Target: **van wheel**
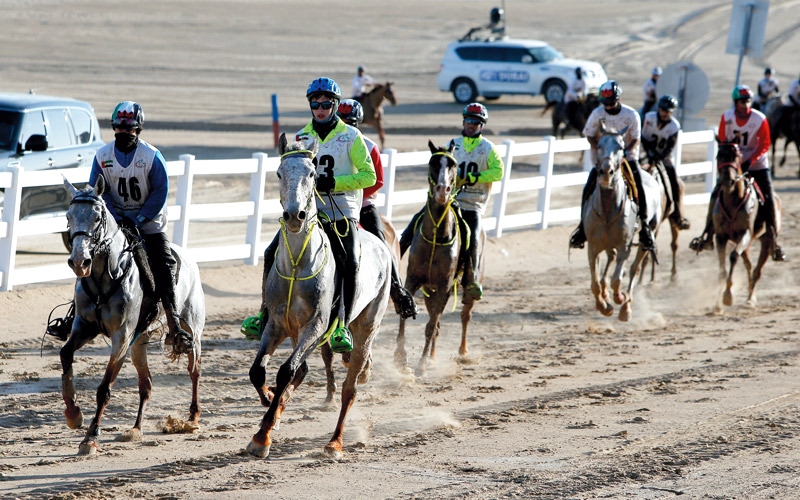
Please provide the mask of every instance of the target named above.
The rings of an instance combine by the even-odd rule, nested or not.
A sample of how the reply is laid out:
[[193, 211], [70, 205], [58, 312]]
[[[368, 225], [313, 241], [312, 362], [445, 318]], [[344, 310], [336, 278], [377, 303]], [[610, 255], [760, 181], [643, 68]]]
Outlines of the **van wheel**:
[[61, 234], [62, 242], [67, 251], [70, 253], [72, 252], [72, 246], [70, 241], [69, 232], [62, 232]]
[[453, 82], [452, 88], [453, 96], [457, 102], [464, 104], [474, 101], [477, 96], [477, 90], [474, 83], [470, 79], [464, 78], [459, 78]]
[[557, 103], [563, 100], [567, 87], [565, 83], [558, 79], [550, 79], [543, 84], [542, 93], [547, 103]]

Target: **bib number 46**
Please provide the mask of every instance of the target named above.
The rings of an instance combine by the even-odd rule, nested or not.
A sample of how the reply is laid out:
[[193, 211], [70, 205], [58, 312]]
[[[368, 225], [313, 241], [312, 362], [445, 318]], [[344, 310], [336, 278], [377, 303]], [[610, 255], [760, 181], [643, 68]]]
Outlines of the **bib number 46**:
[[138, 179], [134, 177], [130, 178], [120, 178], [117, 186], [118, 194], [127, 202], [129, 198], [135, 201], [140, 201], [142, 195]]

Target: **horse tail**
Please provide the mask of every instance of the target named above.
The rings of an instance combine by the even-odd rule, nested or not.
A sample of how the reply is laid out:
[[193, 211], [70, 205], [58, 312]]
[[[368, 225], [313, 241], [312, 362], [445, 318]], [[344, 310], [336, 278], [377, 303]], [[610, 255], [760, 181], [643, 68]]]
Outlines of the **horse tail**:
[[546, 106], [543, 110], [540, 116], [544, 116], [547, 112], [553, 110], [557, 104], [557, 102], [553, 101], [549, 102], [548, 102]]

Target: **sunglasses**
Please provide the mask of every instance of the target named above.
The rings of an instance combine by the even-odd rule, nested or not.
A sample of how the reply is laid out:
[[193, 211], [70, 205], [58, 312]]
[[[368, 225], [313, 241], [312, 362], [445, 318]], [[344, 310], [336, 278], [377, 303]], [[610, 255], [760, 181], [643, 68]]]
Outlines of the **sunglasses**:
[[474, 124], [480, 124], [481, 122], [482, 121], [472, 118], [466, 118], [463, 120], [467, 123]]
[[334, 101], [326, 101], [322, 102], [310, 102], [310, 106], [311, 110], [317, 110], [320, 108], [327, 110], [331, 109], [334, 105]]

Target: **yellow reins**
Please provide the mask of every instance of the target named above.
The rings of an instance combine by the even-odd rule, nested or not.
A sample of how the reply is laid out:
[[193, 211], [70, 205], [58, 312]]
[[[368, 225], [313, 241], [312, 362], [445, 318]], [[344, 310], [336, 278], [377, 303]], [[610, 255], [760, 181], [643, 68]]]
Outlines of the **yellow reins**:
[[328, 259], [327, 245], [324, 245], [325, 255], [324, 260], [319, 269], [308, 276], [300, 278], [296, 277], [297, 268], [302, 257], [306, 249], [314, 228], [318, 225], [318, 221], [314, 222], [309, 230], [302, 247], [301, 251], [296, 259], [293, 257], [286, 233], [285, 221], [281, 217], [280, 221], [281, 227], [281, 232], [292, 266], [292, 271], [291, 276], [285, 276], [281, 274], [276, 263], [275, 268], [277, 275], [290, 282], [286, 308], [286, 321], [288, 327], [289, 319], [289, 312], [293, 289], [293, 285], [295, 281], [302, 281], [314, 278], [324, 267]]

